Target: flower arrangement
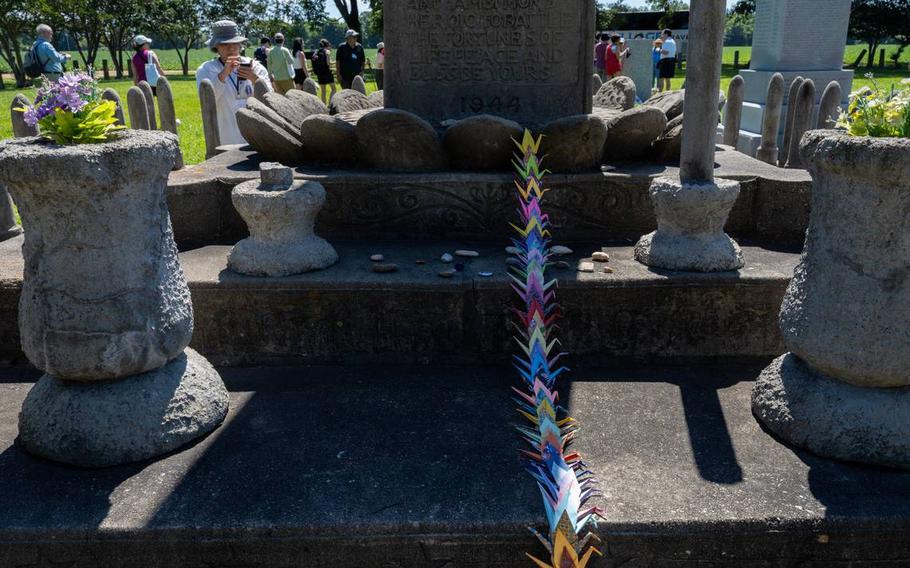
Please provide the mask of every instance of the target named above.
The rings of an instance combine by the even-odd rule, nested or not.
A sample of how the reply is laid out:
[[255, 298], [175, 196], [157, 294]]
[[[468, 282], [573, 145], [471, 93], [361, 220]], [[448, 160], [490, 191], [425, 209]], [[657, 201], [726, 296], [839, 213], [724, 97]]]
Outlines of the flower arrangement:
[[892, 86], [889, 92], [883, 89], [876, 83], [871, 73], [865, 76], [872, 81], [872, 87], [866, 86], [851, 94], [850, 103], [846, 112], [842, 112], [837, 124], [854, 136], [891, 137], [910, 138], [910, 79], [904, 79], [899, 87]]
[[30, 126], [38, 126], [41, 135], [59, 144], [74, 144], [97, 143], [107, 141], [113, 132], [124, 127], [117, 125], [116, 110], [116, 103], [101, 98], [96, 80], [87, 72], [65, 74], [53, 83], [44, 78], [44, 84], [38, 90], [34, 105], [16, 110], [24, 113], [24, 121]]

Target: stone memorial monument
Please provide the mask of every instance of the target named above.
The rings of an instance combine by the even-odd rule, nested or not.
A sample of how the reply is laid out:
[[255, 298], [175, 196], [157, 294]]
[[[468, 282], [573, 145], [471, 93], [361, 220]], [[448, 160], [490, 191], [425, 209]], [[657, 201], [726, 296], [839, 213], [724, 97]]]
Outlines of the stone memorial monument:
[[[845, 105], [852, 86], [853, 72], [842, 68], [850, 15], [851, 0], [757, 0], [755, 27], [750, 68], [741, 72], [745, 84], [741, 134], [738, 149], [754, 157], [761, 142], [762, 119], [769, 82], [774, 74], [779, 72], [783, 75], [786, 89], [797, 76], [813, 80], [815, 85], [827, 85], [834, 80], [840, 84]], [[816, 105], [822, 95], [821, 88], [816, 91]], [[786, 100], [783, 115], [787, 116]]]
[[486, 0], [482, 2], [463, 0], [401, 0], [385, 6], [386, 35], [385, 41], [389, 56], [385, 73], [385, 107], [413, 112], [437, 127], [441, 121], [485, 114], [501, 116], [526, 125], [543, 124], [559, 117], [590, 113], [592, 109], [592, 86], [593, 48], [591, 41], [595, 14], [594, 3], [586, 0]]
[[646, 100], [650, 97], [654, 83], [654, 76], [652, 54], [652, 50], [653, 44], [651, 40], [645, 39], [633, 39], [626, 42], [630, 51], [630, 55], [624, 62], [624, 75], [628, 76], [635, 82], [637, 97], [642, 101]]

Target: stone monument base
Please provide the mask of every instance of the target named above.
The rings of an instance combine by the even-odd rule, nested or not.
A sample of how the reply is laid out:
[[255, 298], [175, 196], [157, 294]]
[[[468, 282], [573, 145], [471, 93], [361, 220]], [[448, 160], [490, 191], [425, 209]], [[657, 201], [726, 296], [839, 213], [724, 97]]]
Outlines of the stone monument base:
[[332, 245], [320, 237], [314, 235], [303, 241], [291, 243], [264, 243], [249, 238], [239, 242], [232, 250], [228, 258], [228, 267], [235, 272], [253, 276], [281, 277], [294, 275], [327, 268], [335, 264], [339, 257]]
[[658, 178], [653, 183], [650, 191], [658, 219], [658, 230], [641, 238], [635, 248], [635, 259], [650, 267], [679, 271], [717, 272], [738, 270], [743, 267], [743, 256], [740, 247], [723, 230], [729, 214], [739, 194], [740, 185], [737, 181], [719, 179], [714, 182], [685, 183], [669, 178]]
[[757, 418], [784, 441], [825, 457], [906, 469], [910, 469], [910, 437], [907, 432], [910, 421], [910, 387], [889, 389], [857, 387], [828, 377], [816, 371], [794, 354], [790, 353], [775, 360], [759, 377], [754, 387], [752, 399], [752, 409]]
[[23, 230], [21, 226], [15, 224], [14, 226], [4, 231], [0, 232], [0, 242], [4, 241], [19, 235], [22, 234]]
[[170, 452], [215, 429], [225, 419], [228, 408], [228, 393], [218, 373], [206, 359], [191, 349], [186, 349], [184, 353], [159, 369], [114, 381], [83, 383], [64, 381], [46, 374], [39, 379], [24, 401], [19, 418], [19, 441], [29, 452], [51, 460], [84, 467], [105, 467], [143, 460]]

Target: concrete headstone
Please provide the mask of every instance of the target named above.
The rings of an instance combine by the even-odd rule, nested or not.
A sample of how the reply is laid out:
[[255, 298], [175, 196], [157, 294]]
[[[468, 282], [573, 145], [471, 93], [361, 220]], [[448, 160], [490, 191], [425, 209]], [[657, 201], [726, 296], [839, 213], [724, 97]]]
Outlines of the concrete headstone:
[[124, 114], [122, 101], [117, 91], [111, 88], [106, 88], [102, 93], [101, 98], [112, 101], [117, 105], [116, 113], [117, 123], [119, 125], [126, 126], [126, 122]]
[[140, 81], [138, 86], [142, 91], [145, 98], [145, 103], [147, 107], [147, 111], [149, 120], [149, 129], [153, 130], [157, 130], [158, 128], [156, 116], [155, 101], [156, 98], [149, 83], [145, 81]]
[[589, 113], [592, 106], [593, 49], [589, 42], [595, 19], [595, 4], [589, 0], [488, 0], [481, 1], [401, 0], [385, 5], [385, 45], [394, 56], [387, 60], [385, 74], [386, 107], [410, 111], [435, 124], [447, 119], [457, 119], [480, 114], [492, 114], [514, 120], [521, 124], [541, 124], [560, 117]]
[[13, 133], [15, 138], [34, 136], [38, 135], [38, 130], [37, 126], [33, 127], [27, 125], [24, 120], [24, 113], [15, 109], [29, 106], [31, 103], [25, 95], [20, 93], [15, 96], [11, 102], [10, 108]]
[[630, 51], [630, 56], [623, 62], [623, 73], [634, 81], [638, 99], [642, 101], [647, 100], [650, 96], [652, 91], [654, 74], [653, 70], [652, 49], [653, 45], [651, 40], [645, 39], [634, 39], [626, 41], [627, 46]]
[[150, 119], [148, 113], [148, 109], [143, 91], [138, 87], [134, 86], [129, 89], [127, 93], [127, 101], [130, 120], [130, 128], [138, 130], [150, 130]]
[[206, 160], [218, 154], [217, 148], [221, 145], [217, 111], [217, 101], [213, 86], [210, 80], [205, 79], [200, 82], [198, 91], [200, 102], [203, 130], [206, 148]]

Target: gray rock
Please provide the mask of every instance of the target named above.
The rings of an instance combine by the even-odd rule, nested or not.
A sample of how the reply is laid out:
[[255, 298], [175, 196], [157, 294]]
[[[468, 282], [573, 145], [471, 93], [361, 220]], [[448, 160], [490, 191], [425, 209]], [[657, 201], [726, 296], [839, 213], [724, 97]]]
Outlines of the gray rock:
[[752, 408], [754, 414], [773, 432], [785, 441], [824, 457], [910, 469], [910, 437], [907, 432], [910, 421], [910, 388], [862, 388], [829, 378], [815, 371], [798, 357], [791, 353], [776, 359], [759, 377], [753, 389]]
[[766, 97], [766, 104], [763, 115], [761, 144], [756, 155], [757, 159], [773, 165], [778, 165], [778, 135], [782, 113], [784, 82], [783, 74], [775, 73], [769, 82]]
[[150, 119], [144, 93], [139, 87], [134, 86], [129, 89], [127, 93], [127, 102], [130, 121], [130, 128], [137, 130], [150, 130]]
[[23, 247], [25, 266], [19, 309], [20, 332], [23, 351], [35, 367], [62, 380], [95, 381], [114, 379], [155, 369], [179, 355], [189, 342], [194, 325], [187, 283], [180, 269], [165, 198], [165, 188], [178, 151], [177, 137], [162, 131], [125, 130], [106, 143], [59, 146], [42, 143], [30, 138], [0, 142], [0, 183], [10, 191], [28, 228]]
[[680, 115], [668, 121], [664, 131], [665, 133], [672, 130], [678, 126], [682, 126], [684, 121], [684, 114], [680, 114]]
[[306, 78], [303, 84], [303, 92], [316, 96], [318, 96], [319, 90], [319, 85], [312, 78], [308, 77]]
[[318, 96], [299, 90], [292, 90], [287, 93], [287, 98], [301, 106], [308, 117], [315, 114], [328, 114], [328, 108]]
[[243, 138], [266, 160], [276, 161], [289, 166], [297, 166], [303, 164], [303, 146], [297, 135], [293, 135], [289, 132], [248, 108], [238, 110], [236, 114], [237, 124]]
[[624, 111], [634, 107], [636, 98], [636, 87], [634, 82], [630, 77], [620, 76], [606, 82], [596, 93], [594, 99], [594, 106], [604, 108]]
[[666, 91], [654, 95], [643, 103], [646, 106], [658, 108], [664, 112], [668, 120], [672, 120], [683, 113], [684, 109], [685, 90], [679, 90], [675, 91]]
[[287, 97], [276, 92], [268, 92], [263, 97], [263, 103], [280, 116], [291, 125], [292, 132], [298, 132], [303, 121], [309, 114], [305, 108]]
[[639, 262], [652, 267], [675, 271], [716, 272], [737, 270], [743, 267], [743, 257], [740, 248], [723, 230], [729, 214], [740, 192], [740, 184], [734, 181], [718, 179], [713, 182], [685, 183], [673, 178], [662, 177], [653, 181], [650, 191], [658, 222], [658, 230], [641, 238], [635, 248], [635, 257]]
[[592, 81], [593, 92], [596, 94], [604, 84], [602, 78], [597, 74], [593, 74]]
[[265, 103], [265, 95], [270, 92], [272, 92], [271, 88], [267, 81], [256, 81], [253, 85], [253, 97], [261, 102]]
[[[157, 86], [158, 104], [161, 129], [176, 135], [178, 134], [176, 112], [173, 94], [169, 82], [166, 77], [160, 77]], [[174, 168], [176, 171], [184, 167], [182, 152], [178, 152], [178, 154]]]
[[119, 125], [126, 126], [126, 123], [123, 108], [123, 104], [119, 95], [115, 89], [111, 88], [106, 88], [102, 93], [101, 97], [106, 100], [114, 101], [117, 106], [116, 112], [117, 124]]
[[655, 160], [661, 163], [679, 163], [681, 154], [683, 126], [681, 121], [671, 129], [664, 132], [659, 139], [654, 142], [653, 147], [652, 155]]
[[370, 109], [357, 110], [340, 113], [332, 116], [344, 121], [352, 126], [356, 126], [357, 124], [363, 117], [377, 109], [370, 108]]
[[331, 99], [329, 106], [330, 114], [335, 114], [358, 110], [363, 110], [373, 108], [368, 98], [364, 94], [354, 90], [346, 89], [337, 92]]
[[359, 154], [355, 126], [337, 116], [319, 114], [313, 115], [304, 120], [301, 128], [300, 139], [303, 146], [303, 157], [308, 162], [328, 165], [332, 164], [355, 165], [359, 158]]
[[605, 162], [627, 161], [652, 158], [652, 143], [660, 137], [664, 131], [667, 124], [667, 119], [664, 113], [656, 108], [645, 106], [640, 106], [623, 112], [607, 124], [607, 140], [605, 145], [603, 158]]
[[250, 237], [241, 241], [233, 247], [228, 257], [228, 267], [235, 272], [253, 276], [282, 277], [326, 268], [336, 263], [338, 258], [337, 252], [329, 243], [314, 233], [315, 219], [325, 202], [325, 188], [315, 181], [303, 181], [293, 182], [291, 169], [268, 163], [262, 165], [261, 179], [240, 184], [232, 191], [232, 202], [250, 230]]
[[798, 92], [795, 112], [792, 124], [792, 131], [786, 168], [803, 168], [800, 156], [800, 142], [804, 134], [812, 128], [812, 119], [815, 108], [815, 103], [816, 97], [814, 81], [810, 79], [806, 79], [802, 84]]
[[153, 130], [158, 130], [156, 115], [155, 98], [156, 98], [149, 83], [145, 81], [140, 81], [138, 84], [139, 89], [142, 91], [147, 109], [149, 124], [149, 128]]
[[802, 156], [813, 178], [811, 216], [804, 253], [784, 300], [780, 317], [781, 330], [788, 349], [817, 370], [830, 377], [862, 387], [910, 387], [910, 243], [907, 227], [910, 205], [910, 140], [850, 136], [842, 132], [814, 130], [802, 138]]
[[113, 382], [74, 384], [46, 374], [32, 388], [24, 402], [19, 418], [19, 441], [28, 451], [51, 460], [84, 467], [105, 467], [140, 461], [172, 451], [213, 430], [224, 420], [228, 409], [228, 393], [217, 371], [195, 351], [188, 349], [162, 367]]
[[200, 83], [198, 90], [202, 120], [204, 138], [206, 147], [206, 160], [218, 154], [217, 148], [221, 145], [221, 141], [217, 115], [217, 102], [212, 83], [209, 79], [203, 79]]
[[443, 145], [454, 167], [458, 169], [471, 170], [484, 170], [509, 169], [515, 149], [514, 140], [520, 140], [524, 130], [519, 124], [513, 121], [490, 115], [480, 115], [457, 121], [448, 128], [443, 135]]
[[367, 90], [366, 85], [362, 77], [358, 75], [352, 80], [351, 89], [352, 90], [359, 92], [365, 95], [367, 94]]
[[546, 168], [554, 172], [563, 173], [598, 170], [602, 163], [604, 147], [607, 137], [607, 128], [602, 119], [594, 115], [575, 115], [551, 122], [545, 126], [542, 132], [544, 136], [541, 153], [545, 158], [543, 162]]
[[13, 133], [15, 138], [34, 136], [38, 136], [38, 130], [37, 126], [32, 127], [27, 125], [24, 120], [24, 113], [15, 109], [20, 108], [25, 108], [31, 105], [31, 101], [23, 94], [17, 93], [11, 102], [10, 108]]
[[383, 171], [396, 171], [407, 172], [444, 170], [447, 166], [446, 157], [438, 136], [430, 124], [412, 113], [395, 109], [377, 109], [363, 117], [356, 125], [356, 134], [361, 156], [369, 167]]
[[378, 90], [368, 95], [368, 102], [372, 108], [384, 108], [384, 94], [382, 90]]
[[295, 136], [299, 135], [299, 129], [295, 130], [292, 124], [285, 119], [271, 108], [259, 100], [254, 98], [247, 99], [247, 109], [252, 111], [263, 118], [267, 120], [275, 127], [281, 129], [290, 135]]

